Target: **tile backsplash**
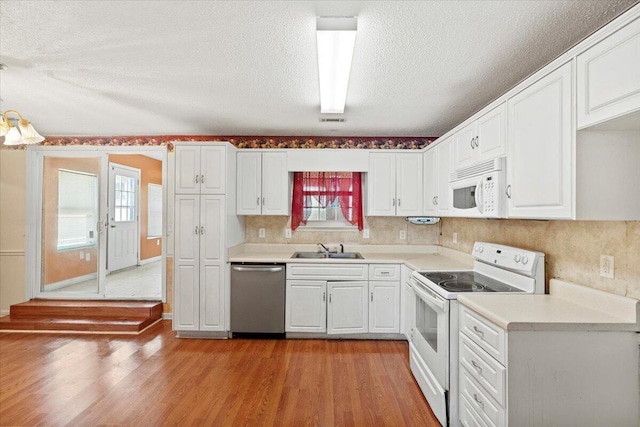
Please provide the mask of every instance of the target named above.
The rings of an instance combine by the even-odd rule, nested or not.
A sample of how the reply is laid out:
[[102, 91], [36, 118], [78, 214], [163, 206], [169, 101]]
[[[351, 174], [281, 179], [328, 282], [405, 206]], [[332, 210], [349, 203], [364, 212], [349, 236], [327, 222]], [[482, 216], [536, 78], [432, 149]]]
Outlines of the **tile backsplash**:
[[[370, 238], [364, 240], [362, 231], [303, 231], [299, 229], [294, 231], [291, 238], [285, 238], [285, 229], [287, 225], [288, 217], [280, 216], [246, 216], [245, 221], [245, 242], [250, 243], [277, 243], [281, 244], [336, 243], [366, 245], [418, 245], [439, 244], [440, 224], [430, 225], [414, 225], [407, 222], [404, 217], [372, 217], [364, 218], [370, 233]], [[259, 228], [265, 228], [265, 238], [259, 238]], [[406, 239], [400, 239], [400, 231], [406, 232]]]
[[[640, 299], [640, 221], [564, 221], [498, 220], [458, 218], [443, 218], [440, 223], [433, 225], [411, 225], [402, 217], [366, 217], [370, 235], [370, 239], [363, 239], [362, 232], [327, 231], [323, 232], [295, 231], [290, 239], [284, 238], [288, 218], [277, 216], [246, 216], [245, 221], [247, 243], [278, 243], [282, 244], [335, 243], [366, 245], [421, 245], [436, 244], [470, 254], [474, 241], [486, 241], [540, 251], [546, 254], [546, 279], [559, 278], [608, 292]], [[615, 260], [614, 279], [601, 278], [599, 274], [600, 254], [613, 256]], [[265, 228], [265, 238], [259, 238], [259, 228]], [[400, 239], [400, 230], [406, 231], [406, 239]], [[453, 232], [457, 233], [457, 243], [453, 243]]]
[[[470, 252], [475, 241], [485, 241], [519, 247], [546, 253], [546, 273], [547, 281], [551, 278], [559, 278], [604, 291], [634, 298], [640, 299], [640, 221], [566, 221], [496, 220], [457, 218], [444, 218], [439, 243], [443, 246], [464, 252]], [[614, 257], [614, 279], [602, 278], [599, 273], [600, 255], [610, 255]], [[452, 243], [453, 232], [457, 233], [457, 243]]]

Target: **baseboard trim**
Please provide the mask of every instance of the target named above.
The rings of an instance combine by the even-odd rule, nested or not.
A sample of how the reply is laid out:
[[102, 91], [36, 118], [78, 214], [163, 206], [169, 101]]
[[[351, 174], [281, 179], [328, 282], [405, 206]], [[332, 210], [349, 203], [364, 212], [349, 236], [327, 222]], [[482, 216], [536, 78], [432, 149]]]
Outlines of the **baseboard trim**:
[[162, 313], [162, 319], [166, 319], [171, 320], [173, 319], [173, 314], [171, 313]]
[[287, 339], [338, 339], [342, 340], [347, 339], [381, 340], [401, 340], [406, 341], [406, 338], [404, 334], [388, 333], [371, 333], [349, 334], [335, 334], [317, 333], [295, 332], [288, 332], [285, 334]]
[[198, 331], [176, 331], [176, 336], [179, 338], [185, 338], [216, 339], [227, 339], [229, 334], [228, 332]]
[[138, 265], [140, 266], [163, 260], [162, 259], [162, 256], [158, 256], [156, 257], [150, 258], [142, 260], [140, 260]]
[[80, 276], [46, 285], [45, 286], [46, 292], [59, 289], [79, 283], [89, 280], [97, 278], [97, 273], [91, 273], [87, 275]]

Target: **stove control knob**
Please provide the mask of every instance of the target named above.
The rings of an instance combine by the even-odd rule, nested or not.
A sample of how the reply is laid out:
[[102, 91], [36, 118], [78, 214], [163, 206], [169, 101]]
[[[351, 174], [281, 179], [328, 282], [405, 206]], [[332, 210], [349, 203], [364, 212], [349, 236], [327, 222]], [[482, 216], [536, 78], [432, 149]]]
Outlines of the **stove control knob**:
[[514, 261], [517, 263], [520, 262], [521, 258], [522, 257], [518, 254], [517, 253], [514, 257]]
[[525, 266], [528, 262], [529, 261], [527, 256], [526, 255], [522, 257], [522, 262]]
[[480, 250], [480, 246], [476, 246], [474, 249], [475, 252], [479, 252]]
[[480, 253], [483, 253], [484, 249], [484, 248], [483, 246], [479, 246], [478, 249]]

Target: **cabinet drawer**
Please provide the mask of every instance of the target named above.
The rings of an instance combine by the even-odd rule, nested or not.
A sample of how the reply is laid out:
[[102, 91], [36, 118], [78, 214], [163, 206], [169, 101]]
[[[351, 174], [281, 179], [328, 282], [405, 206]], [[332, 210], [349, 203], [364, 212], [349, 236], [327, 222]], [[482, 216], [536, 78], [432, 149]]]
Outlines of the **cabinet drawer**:
[[466, 397], [462, 396], [459, 400], [459, 419], [461, 424], [465, 427], [487, 427], [490, 425], [483, 421], [479, 414], [474, 410], [471, 404], [467, 401]]
[[501, 427], [506, 426], [506, 413], [503, 407], [490, 397], [478, 383], [473, 378], [471, 373], [463, 367], [460, 371], [460, 392], [461, 400], [466, 399], [466, 403], [472, 407], [484, 422], [490, 426]]
[[305, 264], [292, 263], [287, 265], [287, 279], [298, 279], [321, 280], [329, 281], [336, 280], [368, 280], [368, 264]]
[[474, 342], [491, 356], [504, 365], [506, 365], [506, 356], [505, 352], [506, 342], [506, 335], [504, 330], [466, 307], [461, 306], [460, 315], [460, 331], [468, 336]]
[[369, 264], [369, 280], [385, 280], [400, 281], [400, 264]]
[[477, 345], [472, 342], [465, 334], [460, 334], [460, 351], [459, 355], [460, 369], [466, 368], [475, 380], [482, 385], [486, 392], [500, 404], [504, 406], [505, 402], [506, 368], [490, 356]]

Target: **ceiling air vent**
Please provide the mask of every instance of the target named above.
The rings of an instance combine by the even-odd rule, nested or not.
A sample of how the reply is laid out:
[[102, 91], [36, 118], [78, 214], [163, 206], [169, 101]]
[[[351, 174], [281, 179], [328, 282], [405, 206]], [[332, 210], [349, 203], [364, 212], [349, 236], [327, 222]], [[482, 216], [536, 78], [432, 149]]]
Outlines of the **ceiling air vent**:
[[341, 123], [345, 121], [345, 119], [343, 118], [319, 118], [319, 121], [325, 123]]

